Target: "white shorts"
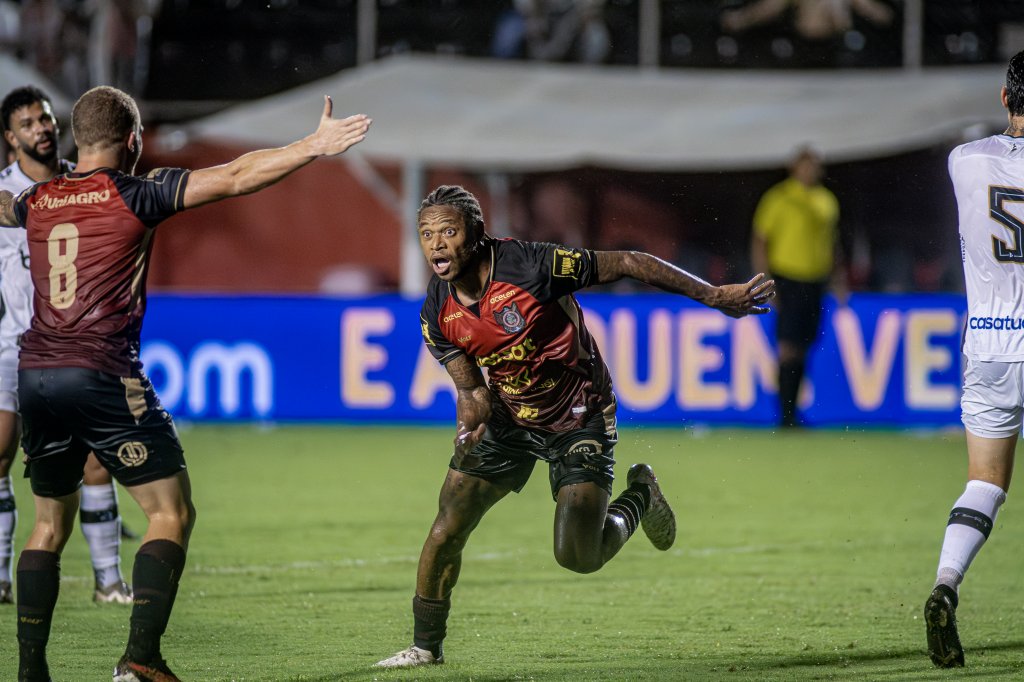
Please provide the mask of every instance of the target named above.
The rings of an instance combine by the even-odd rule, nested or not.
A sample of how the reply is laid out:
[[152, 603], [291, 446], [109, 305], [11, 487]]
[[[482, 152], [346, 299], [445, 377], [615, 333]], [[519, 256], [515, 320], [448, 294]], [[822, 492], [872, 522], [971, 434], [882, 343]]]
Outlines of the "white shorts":
[[972, 434], [987, 438], [1003, 438], [1019, 434], [1024, 420], [1024, 362], [984, 362], [967, 358], [964, 374], [964, 383], [961, 403], [963, 424]]
[[19, 407], [18, 394], [18, 359], [19, 351], [17, 346], [12, 347], [6, 344], [0, 344], [0, 411], [17, 412]]

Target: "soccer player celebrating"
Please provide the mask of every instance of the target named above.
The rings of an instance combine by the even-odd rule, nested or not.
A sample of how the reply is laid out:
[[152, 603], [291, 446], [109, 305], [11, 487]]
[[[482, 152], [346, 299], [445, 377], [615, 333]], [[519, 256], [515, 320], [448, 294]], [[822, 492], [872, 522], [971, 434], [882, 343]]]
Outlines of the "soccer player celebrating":
[[142, 127], [136, 101], [118, 89], [102, 86], [85, 92], [72, 109], [72, 130], [79, 149], [78, 167], [14, 196], [0, 191], [0, 224], [26, 227], [34, 289], [34, 315], [20, 347], [18, 387], [24, 428], [23, 442], [35, 503], [36, 523], [17, 564], [17, 598], [20, 682], [49, 680], [46, 649], [59, 586], [59, 558], [75, 519], [85, 459], [90, 450], [134, 498], [148, 518], [148, 527], [133, 564], [134, 601], [127, 650], [114, 669], [113, 682], [178, 681], [161, 657], [160, 644], [176, 595], [195, 515], [182, 449], [170, 415], [164, 410], [139, 361], [139, 339], [145, 308], [145, 278], [156, 225], [178, 211], [265, 188], [319, 157], [340, 154], [364, 138], [371, 120], [362, 115], [334, 120], [328, 97], [316, 132], [285, 147], [248, 153], [225, 165], [195, 171], [163, 168], [142, 177], [132, 176], [142, 150]]
[[1024, 51], [1012, 57], [999, 99], [1008, 113], [1009, 125], [1003, 133], [958, 146], [950, 153], [948, 165], [958, 205], [959, 229], [968, 308], [962, 351], [966, 357], [961, 404], [968, 456], [967, 488], [952, 507], [938, 563], [937, 580], [924, 609], [927, 643], [932, 662], [939, 667], [964, 666], [964, 654], [958, 635], [955, 614], [958, 603], [958, 589], [969, 566], [992, 531], [999, 508], [1004, 503], [1011, 478], [1016, 443], [1024, 421], [1024, 237], [1024, 220], [1019, 207], [1024, 198]]
[[[734, 317], [769, 312], [765, 304], [774, 294], [774, 282], [758, 275], [745, 284], [711, 285], [647, 253], [595, 251], [488, 237], [478, 199], [460, 186], [440, 186], [428, 195], [418, 210], [418, 231], [421, 248], [433, 271], [421, 315], [422, 335], [431, 353], [445, 366], [457, 389], [457, 433], [448, 472], [440, 493], [439, 509], [420, 556], [413, 607], [413, 645], [375, 665], [392, 668], [442, 663], [450, 598], [460, 572], [462, 549], [487, 510], [510, 492], [522, 490], [538, 459], [547, 462], [555, 506], [554, 554], [559, 565], [581, 574], [597, 571], [620, 550], [639, 525], [659, 550], [667, 550], [675, 540], [676, 520], [649, 465], [635, 463], [628, 472], [626, 489], [611, 503], [616, 429], [616, 406], [610, 376], [573, 294], [579, 289], [628, 277], [692, 298]], [[481, 368], [489, 370], [486, 383]]]
[[[19, 431], [17, 382], [18, 345], [31, 320], [33, 287], [29, 271], [28, 247], [24, 232], [17, 230], [0, 230], [0, 295], [2, 299], [0, 318], [0, 603], [12, 603], [11, 570], [16, 512], [9, 472], [18, 448]], [[0, 115], [5, 137], [15, 156], [15, 162], [0, 172], [0, 188], [17, 194], [36, 183], [47, 181], [73, 167], [60, 157], [58, 146], [59, 130], [49, 97], [35, 86], [24, 86], [11, 90], [0, 104]], [[131, 604], [132, 595], [120, 572], [121, 519], [118, 512], [116, 490], [109, 473], [90, 455], [85, 469], [80, 516], [82, 531], [87, 540], [95, 578], [94, 602], [99, 603]]]

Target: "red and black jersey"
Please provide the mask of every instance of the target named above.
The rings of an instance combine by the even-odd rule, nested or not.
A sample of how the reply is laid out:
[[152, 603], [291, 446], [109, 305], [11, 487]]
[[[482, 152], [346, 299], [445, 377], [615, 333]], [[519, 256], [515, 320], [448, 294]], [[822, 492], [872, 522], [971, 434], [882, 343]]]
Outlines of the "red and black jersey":
[[189, 170], [162, 168], [142, 178], [105, 168], [85, 173], [67, 173], [28, 189], [15, 200], [14, 214], [27, 231], [31, 274], [34, 286], [34, 313], [30, 328], [22, 338], [19, 359], [21, 368], [83, 367], [123, 376], [137, 375], [139, 368], [139, 341], [145, 308], [145, 283], [156, 224], [182, 209]]
[[486, 241], [492, 261], [489, 276], [481, 300], [472, 307], [461, 305], [452, 286], [435, 276], [431, 279], [421, 314], [422, 335], [431, 353], [443, 364], [464, 353], [488, 372], [489, 387], [494, 399], [503, 404], [516, 424], [556, 432], [580, 428], [589, 413], [602, 409], [612, 401], [610, 375], [583, 320], [583, 313], [572, 293], [598, 281], [594, 252], [550, 244], [503, 239]]

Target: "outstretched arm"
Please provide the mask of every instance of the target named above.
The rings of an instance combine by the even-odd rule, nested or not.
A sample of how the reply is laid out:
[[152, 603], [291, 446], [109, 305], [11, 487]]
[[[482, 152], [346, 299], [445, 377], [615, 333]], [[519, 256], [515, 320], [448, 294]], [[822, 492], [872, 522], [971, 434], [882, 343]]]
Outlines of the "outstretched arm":
[[764, 304], [775, 294], [774, 280], [765, 279], [763, 272], [745, 283], [714, 286], [687, 272], [650, 254], [632, 251], [595, 251], [598, 274], [598, 283], [610, 283], [626, 277], [638, 280], [672, 293], [682, 294], [733, 317], [740, 317], [750, 314], [763, 314], [770, 311]]
[[481, 369], [463, 354], [448, 362], [445, 366], [455, 385], [457, 392], [457, 433], [454, 444], [456, 461], [461, 464], [466, 456], [483, 437], [487, 422], [491, 415], [490, 397]]
[[790, 0], [759, 0], [740, 8], [722, 13], [721, 24], [726, 30], [732, 32], [738, 32], [771, 20], [782, 14], [790, 4]]
[[340, 154], [364, 139], [371, 122], [370, 118], [362, 114], [336, 120], [332, 116], [333, 103], [330, 97], [325, 97], [324, 110], [317, 130], [309, 136], [284, 147], [250, 152], [226, 164], [194, 171], [190, 174], [184, 197], [184, 208], [191, 208], [223, 199], [255, 192], [277, 182], [296, 170], [320, 157]]

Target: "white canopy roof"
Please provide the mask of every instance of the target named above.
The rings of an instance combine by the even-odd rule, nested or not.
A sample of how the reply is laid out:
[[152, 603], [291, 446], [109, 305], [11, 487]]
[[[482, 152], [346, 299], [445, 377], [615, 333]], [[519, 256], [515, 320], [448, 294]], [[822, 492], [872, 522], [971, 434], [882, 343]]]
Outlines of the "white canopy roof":
[[372, 133], [356, 150], [368, 158], [460, 167], [469, 170], [554, 170], [589, 165], [634, 170], [671, 171], [757, 168], [782, 165], [798, 144], [814, 144], [833, 162], [880, 156], [929, 146], [956, 137], [970, 124], [1000, 125], [1006, 119], [997, 97], [1005, 75], [1005, 67], [954, 67], [911, 72], [899, 70], [780, 72], [665, 70], [647, 72], [634, 68], [561, 65], [423, 56], [404, 56], [387, 59], [195, 121], [185, 129], [190, 136], [260, 147], [283, 145], [313, 131], [324, 93], [334, 96], [336, 116], [360, 112], [374, 118]]
[[0, 100], [7, 93], [20, 86], [33, 85], [40, 88], [51, 98], [51, 102], [57, 114], [62, 117], [67, 117], [62, 122], [69, 131], [70, 123], [69, 117], [73, 102], [66, 97], [54, 84], [32, 67], [18, 60], [10, 54], [0, 53]]

